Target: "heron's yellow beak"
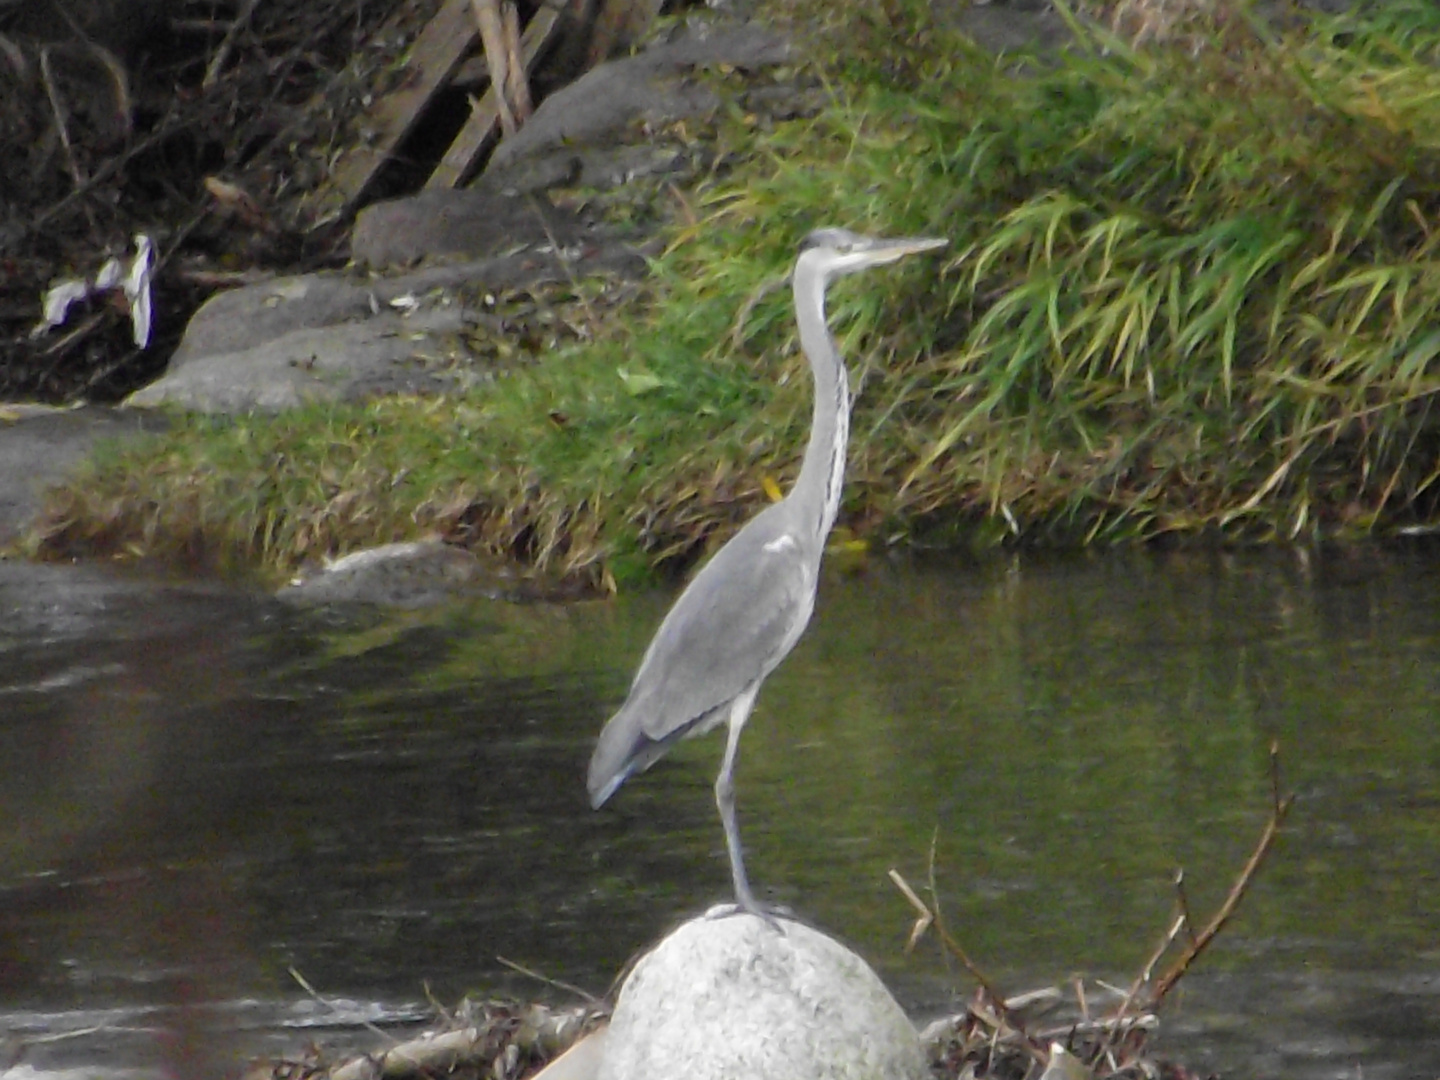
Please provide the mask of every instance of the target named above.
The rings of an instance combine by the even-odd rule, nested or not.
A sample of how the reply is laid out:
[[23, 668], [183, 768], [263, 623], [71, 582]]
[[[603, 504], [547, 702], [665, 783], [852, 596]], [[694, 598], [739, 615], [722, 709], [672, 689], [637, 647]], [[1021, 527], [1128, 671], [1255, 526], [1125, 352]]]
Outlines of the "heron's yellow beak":
[[906, 238], [878, 238], [873, 241], [873, 246], [864, 252], [865, 260], [868, 265], [882, 265], [899, 259], [905, 256], [932, 250], [945, 246], [948, 242], [946, 238], [924, 237], [908, 237]]

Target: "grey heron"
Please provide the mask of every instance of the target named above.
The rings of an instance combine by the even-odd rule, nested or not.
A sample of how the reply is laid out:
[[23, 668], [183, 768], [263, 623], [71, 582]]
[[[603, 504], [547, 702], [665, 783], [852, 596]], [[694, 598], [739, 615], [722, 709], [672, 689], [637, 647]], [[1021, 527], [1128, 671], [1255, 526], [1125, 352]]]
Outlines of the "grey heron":
[[811, 367], [814, 394], [812, 425], [799, 476], [789, 493], [748, 522], [696, 575], [666, 615], [644, 655], [623, 706], [604, 726], [589, 765], [588, 788], [593, 808], [601, 807], [630, 776], [651, 766], [678, 740], [699, 735], [727, 722], [728, 736], [714, 794], [724, 830], [738, 909], [765, 916], [747, 882], [735, 810], [734, 773], [739, 739], [763, 681], [789, 653], [806, 628], [814, 607], [820, 561], [841, 500], [851, 402], [847, 369], [826, 326], [825, 289], [835, 278], [942, 246], [946, 240], [930, 238], [871, 238], [838, 227], [815, 230], [804, 239], [791, 278], [801, 347]]

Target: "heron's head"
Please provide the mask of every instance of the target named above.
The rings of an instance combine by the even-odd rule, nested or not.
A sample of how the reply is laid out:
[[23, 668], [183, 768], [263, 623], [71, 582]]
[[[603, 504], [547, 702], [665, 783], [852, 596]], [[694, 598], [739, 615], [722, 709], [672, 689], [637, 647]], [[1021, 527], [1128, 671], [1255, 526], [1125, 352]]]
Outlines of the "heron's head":
[[799, 265], [806, 265], [826, 279], [893, 262], [907, 255], [934, 249], [946, 245], [947, 239], [923, 237], [888, 238], [866, 236], [844, 228], [830, 227], [818, 229], [808, 234], [801, 243]]

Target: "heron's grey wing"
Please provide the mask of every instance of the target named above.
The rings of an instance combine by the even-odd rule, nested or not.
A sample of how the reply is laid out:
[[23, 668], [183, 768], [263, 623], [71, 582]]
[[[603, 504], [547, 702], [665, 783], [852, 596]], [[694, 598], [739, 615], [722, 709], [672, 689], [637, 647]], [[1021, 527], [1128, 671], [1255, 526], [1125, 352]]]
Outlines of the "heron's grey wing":
[[648, 767], [677, 739], [705, 731], [725, 719], [727, 706], [747, 687], [765, 677], [793, 646], [811, 615], [815, 593], [815, 570], [798, 545], [762, 515], [728, 543], [691, 583], [667, 615], [646, 652], [625, 704], [605, 725], [590, 764], [589, 786], [593, 802], [598, 806], [632, 773]]
[[645, 704], [644, 731], [652, 738], [662, 738], [728, 702], [775, 667], [794, 644], [812, 612], [815, 592], [814, 572], [793, 543], [765, 541], [764, 537], [737, 536], [694, 580], [661, 625], [638, 670], [630, 696]]

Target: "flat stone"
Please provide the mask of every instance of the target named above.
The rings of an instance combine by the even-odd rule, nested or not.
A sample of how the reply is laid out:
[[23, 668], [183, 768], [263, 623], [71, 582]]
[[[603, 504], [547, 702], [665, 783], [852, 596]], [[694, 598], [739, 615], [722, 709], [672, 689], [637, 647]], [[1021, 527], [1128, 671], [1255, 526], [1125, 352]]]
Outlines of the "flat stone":
[[690, 920], [639, 961], [622, 986], [605, 1043], [597, 1080], [726, 1080], [773, 1077], [788, 1080], [924, 1080], [929, 1074], [915, 1028], [869, 966], [852, 951], [818, 931], [789, 919], [778, 919], [779, 930], [755, 916], [739, 915]]

